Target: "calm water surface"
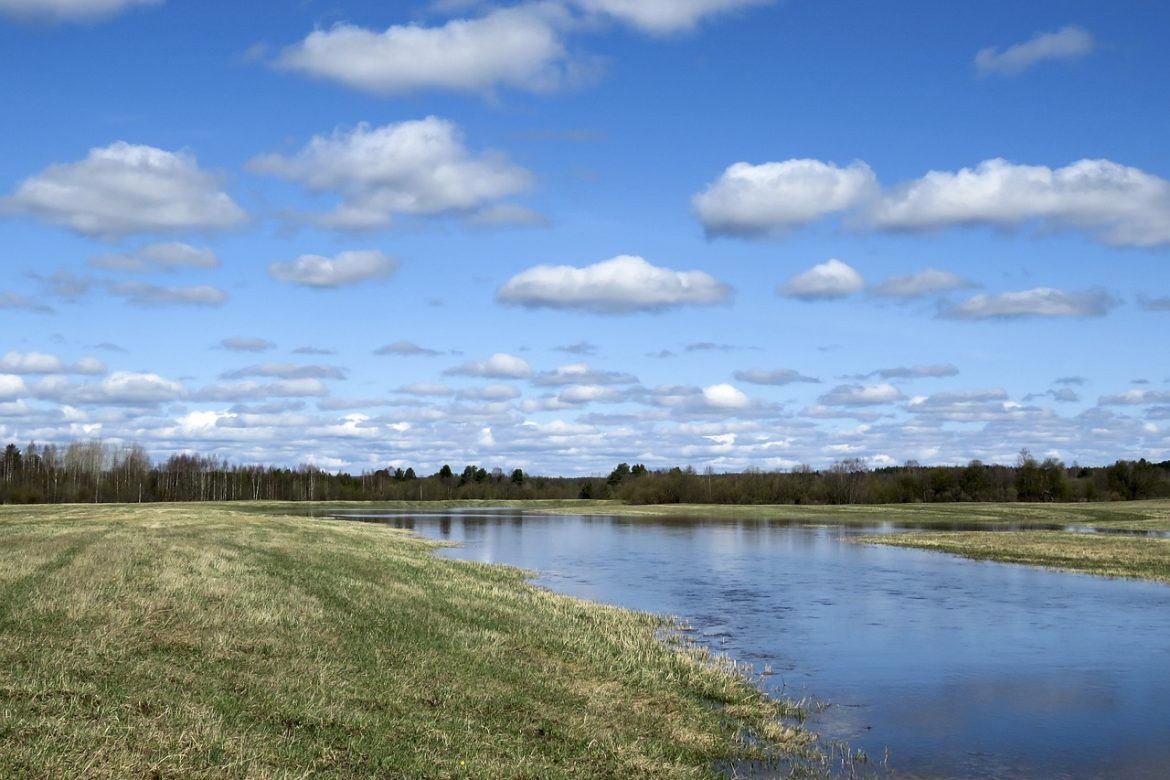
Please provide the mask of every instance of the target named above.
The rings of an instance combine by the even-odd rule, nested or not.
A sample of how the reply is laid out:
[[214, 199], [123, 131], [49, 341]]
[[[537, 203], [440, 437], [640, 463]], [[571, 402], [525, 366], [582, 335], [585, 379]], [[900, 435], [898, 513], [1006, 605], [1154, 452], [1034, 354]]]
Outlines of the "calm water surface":
[[830, 740], [844, 740], [879, 763], [884, 754], [896, 778], [977, 779], [1161, 780], [1170, 777], [1170, 587], [968, 560], [930, 552], [854, 544], [848, 538], [871, 529], [801, 526], [752, 521], [655, 521], [600, 517], [527, 515], [510, 512], [456, 513], [365, 517], [462, 545], [441, 554], [474, 561], [511, 564], [538, 572], [536, 583], [574, 596], [680, 617], [711, 647], [755, 668], [768, 692], [829, 705], [811, 708], [810, 728]]

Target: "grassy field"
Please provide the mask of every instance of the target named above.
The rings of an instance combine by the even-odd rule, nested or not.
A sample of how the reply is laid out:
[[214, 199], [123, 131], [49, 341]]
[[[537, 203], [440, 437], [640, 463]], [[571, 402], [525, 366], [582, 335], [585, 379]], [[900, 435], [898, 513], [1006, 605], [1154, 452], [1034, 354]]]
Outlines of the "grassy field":
[[669, 647], [658, 639], [662, 625], [658, 618], [562, 597], [530, 586], [518, 570], [445, 560], [432, 554], [433, 544], [383, 526], [282, 517], [201, 505], [75, 506], [0, 509], [0, 777], [162, 778], [167, 777], [331, 778], [698, 778], [718, 776], [713, 767], [753, 759], [776, 759], [807, 749], [808, 735], [787, 725], [797, 713], [787, 705], [767, 699], [733, 670], [692, 649]]
[[972, 532], [909, 532], [862, 538], [864, 542], [925, 549], [955, 554], [970, 558], [1023, 564], [1116, 577], [1147, 579], [1170, 583], [1170, 539], [1045, 531], [997, 532], [976, 531]]

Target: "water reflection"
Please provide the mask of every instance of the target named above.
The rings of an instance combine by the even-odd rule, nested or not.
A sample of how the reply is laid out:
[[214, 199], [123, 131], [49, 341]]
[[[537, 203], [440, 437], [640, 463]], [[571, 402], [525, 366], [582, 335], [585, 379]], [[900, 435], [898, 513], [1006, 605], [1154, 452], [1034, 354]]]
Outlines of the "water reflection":
[[1170, 588], [1160, 584], [1113, 580], [963, 559], [916, 550], [853, 544], [850, 535], [892, 530], [888, 527], [813, 527], [765, 521], [658, 521], [491, 512], [364, 516], [461, 545], [440, 554], [477, 561], [510, 564], [539, 572], [537, 583], [576, 596], [681, 617], [703, 641], [764, 673], [760, 684], [772, 693], [829, 703], [813, 715], [811, 727], [829, 739], [845, 740], [877, 760], [886, 752], [898, 778], [1040, 778], [1161, 780], [1170, 764]]

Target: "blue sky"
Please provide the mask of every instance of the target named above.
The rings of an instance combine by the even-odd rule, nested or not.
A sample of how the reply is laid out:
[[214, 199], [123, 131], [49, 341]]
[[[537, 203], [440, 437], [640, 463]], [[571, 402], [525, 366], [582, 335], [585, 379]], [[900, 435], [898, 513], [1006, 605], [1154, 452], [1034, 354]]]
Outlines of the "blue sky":
[[5, 272], [0, 284], [0, 440], [62, 443], [85, 438], [141, 443], [156, 457], [189, 450], [233, 460], [351, 469], [472, 463], [544, 473], [603, 474], [619, 461], [725, 470], [780, 469], [860, 457], [870, 464], [1012, 462], [1020, 449], [1085, 464], [1170, 456], [1170, 378], [1165, 343], [1170, 323], [1170, 105], [1165, 98], [1170, 12], [1162, 2], [890, 3], [789, 0], [549, 0], [529, 3], [185, 2], [178, 0], [0, 0], [0, 212]]

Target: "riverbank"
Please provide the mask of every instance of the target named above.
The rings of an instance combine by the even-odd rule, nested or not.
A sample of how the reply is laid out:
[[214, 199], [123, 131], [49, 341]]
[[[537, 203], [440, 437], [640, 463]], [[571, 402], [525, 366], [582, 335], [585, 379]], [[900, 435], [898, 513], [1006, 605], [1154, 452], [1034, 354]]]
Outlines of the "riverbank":
[[663, 621], [652, 616], [580, 601], [532, 587], [520, 570], [452, 561], [433, 555], [434, 544], [386, 527], [243, 512], [231, 506], [171, 505], [0, 507], [0, 776], [383, 777], [439, 778], [718, 777], [714, 767], [799, 752], [809, 737], [785, 724], [795, 710], [761, 695], [746, 679], [698, 651], [667, 647], [658, 638]]
[[1152, 580], [1170, 583], [1170, 539], [1070, 532], [1039, 531], [996, 532], [992, 531], [967, 531], [963, 532], [907, 532], [861, 538], [861, 542], [923, 549], [954, 554], [969, 558], [1021, 564], [1114, 577]]

